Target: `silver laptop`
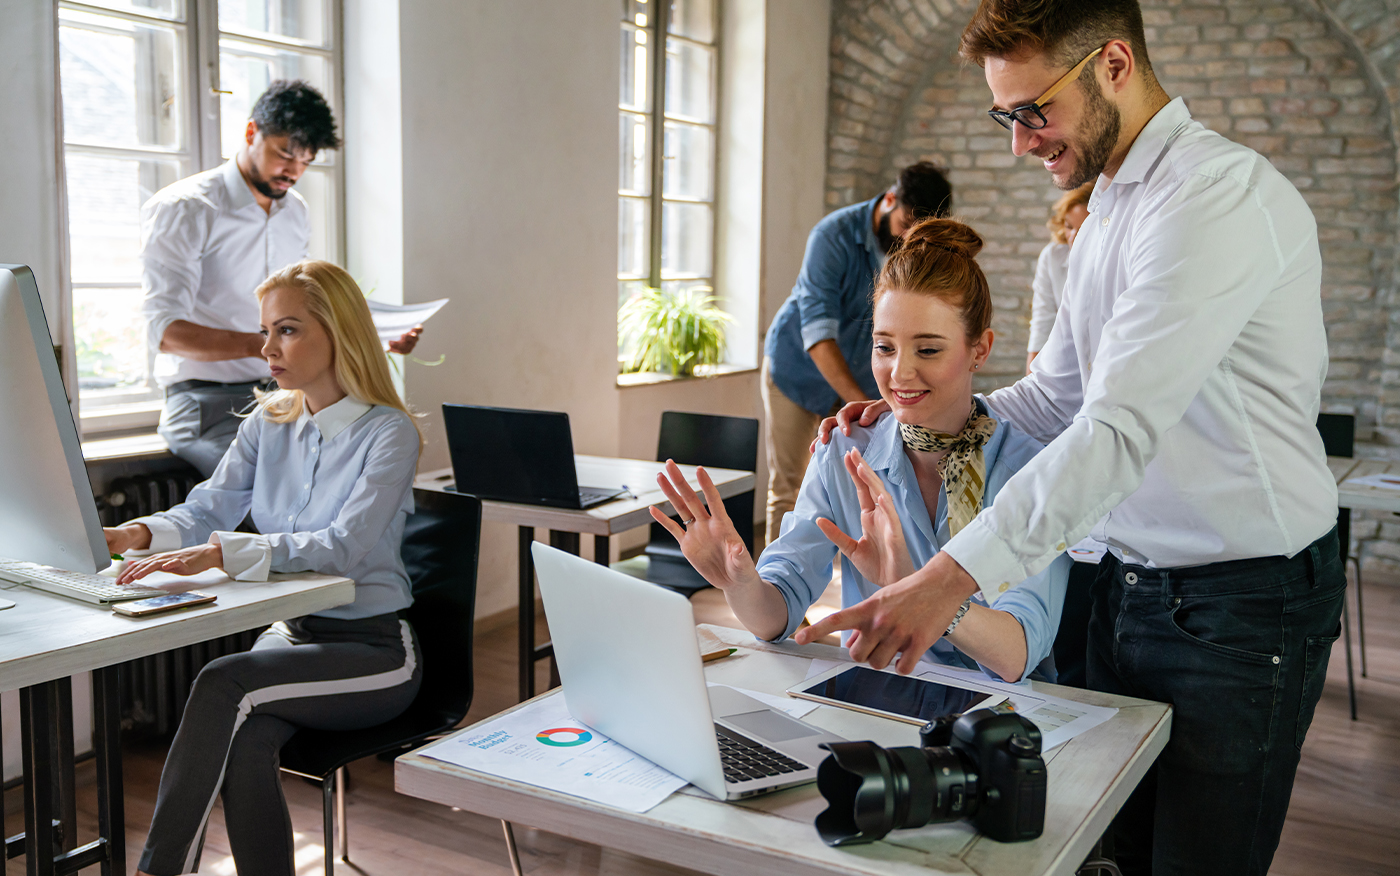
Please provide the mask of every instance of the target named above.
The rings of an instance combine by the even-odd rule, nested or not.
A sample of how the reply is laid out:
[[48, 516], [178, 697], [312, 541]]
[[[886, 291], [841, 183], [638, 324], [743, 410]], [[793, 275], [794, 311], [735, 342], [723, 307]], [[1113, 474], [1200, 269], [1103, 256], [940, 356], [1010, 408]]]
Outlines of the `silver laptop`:
[[793, 718], [729, 687], [707, 687], [695, 633], [695, 622], [689, 601], [679, 594], [536, 542], [533, 553], [566, 703], [573, 717], [720, 799], [737, 799], [816, 780], [816, 767], [828, 754], [817, 746], [845, 739]]

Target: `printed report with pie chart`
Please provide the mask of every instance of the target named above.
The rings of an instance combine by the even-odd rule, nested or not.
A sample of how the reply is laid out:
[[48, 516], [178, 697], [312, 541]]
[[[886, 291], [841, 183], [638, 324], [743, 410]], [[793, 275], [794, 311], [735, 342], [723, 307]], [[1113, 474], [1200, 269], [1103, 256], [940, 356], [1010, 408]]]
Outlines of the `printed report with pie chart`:
[[688, 783], [597, 732], [583, 727], [569, 714], [563, 696], [550, 696], [473, 728], [468, 732], [422, 751], [423, 756], [636, 812], [645, 812]]

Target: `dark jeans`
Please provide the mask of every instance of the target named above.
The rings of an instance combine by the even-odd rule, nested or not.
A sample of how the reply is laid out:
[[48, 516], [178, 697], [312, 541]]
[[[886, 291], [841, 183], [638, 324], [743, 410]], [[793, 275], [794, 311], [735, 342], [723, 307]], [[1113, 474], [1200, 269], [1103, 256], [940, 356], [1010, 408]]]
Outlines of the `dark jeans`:
[[1154, 569], [1121, 563], [1110, 554], [1102, 561], [1094, 587], [1086, 673], [1092, 689], [1173, 704], [1171, 738], [1160, 757], [1120, 812], [1110, 833], [1123, 874], [1265, 876], [1279, 840], [1304, 739], [1322, 689], [1331, 646], [1338, 636], [1345, 582], [1335, 529], [1292, 558], [1271, 557], [1176, 569]]

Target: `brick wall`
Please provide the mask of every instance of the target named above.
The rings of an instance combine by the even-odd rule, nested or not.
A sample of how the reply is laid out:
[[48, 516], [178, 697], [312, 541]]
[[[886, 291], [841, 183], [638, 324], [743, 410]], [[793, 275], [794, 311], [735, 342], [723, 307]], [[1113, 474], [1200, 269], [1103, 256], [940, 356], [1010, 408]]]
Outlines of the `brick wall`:
[[[1317, 218], [1324, 265], [1322, 293], [1332, 358], [1322, 408], [1358, 417], [1358, 455], [1400, 459], [1400, 292], [1397, 288], [1397, 111], [1400, 107], [1400, 0], [1260, 2], [1143, 1], [1149, 55], [1167, 93], [1184, 97], [1194, 116], [1213, 129], [1262, 153], [1300, 189]], [[832, 209], [874, 195], [888, 185], [897, 167], [925, 158], [949, 167], [958, 213], [988, 239], [981, 261], [993, 288], [998, 344], [978, 386], [985, 390], [1012, 382], [1023, 371], [1030, 305], [1029, 287], [1037, 255], [1049, 238], [1043, 221], [1058, 194], [1037, 159], [1011, 156], [1008, 135], [984, 115], [990, 98], [980, 69], [956, 58], [956, 40], [976, 4], [971, 0], [835, 0], [833, 7], [827, 206]], [[1357, 514], [1353, 533], [1366, 561], [1400, 565], [1400, 517]]]

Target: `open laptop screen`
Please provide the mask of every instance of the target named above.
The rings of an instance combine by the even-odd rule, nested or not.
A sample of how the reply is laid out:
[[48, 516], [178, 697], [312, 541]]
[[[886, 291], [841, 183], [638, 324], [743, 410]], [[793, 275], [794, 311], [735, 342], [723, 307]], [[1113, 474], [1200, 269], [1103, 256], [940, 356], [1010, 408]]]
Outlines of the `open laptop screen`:
[[455, 481], [455, 491], [489, 499], [576, 508], [580, 505], [568, 415], [564, 413], [450, 404], [443, 404], [443, 411]]

